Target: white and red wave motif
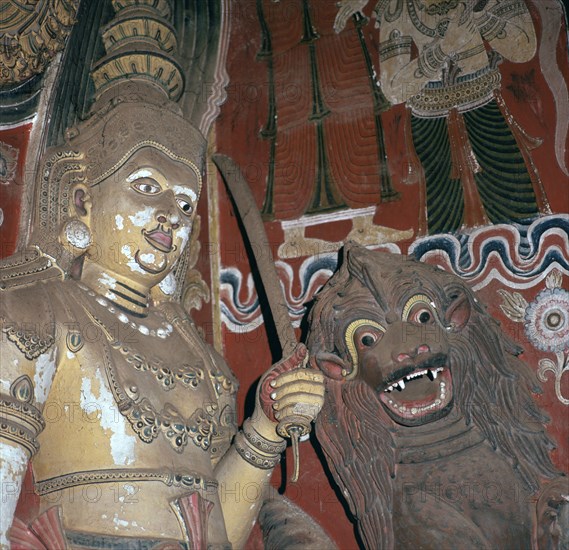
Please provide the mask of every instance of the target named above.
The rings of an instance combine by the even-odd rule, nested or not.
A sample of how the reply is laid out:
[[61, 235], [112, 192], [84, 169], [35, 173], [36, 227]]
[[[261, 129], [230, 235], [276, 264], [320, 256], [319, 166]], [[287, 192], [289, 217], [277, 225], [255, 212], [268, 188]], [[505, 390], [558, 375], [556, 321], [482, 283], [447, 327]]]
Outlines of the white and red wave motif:
[[[410, 246], [408, 253], [421, 261], [438, 266], [461, 277], [477, 291], [483, 289], [493, 281], [511, 289], [531, 289], [539, 286], [554, 269], [569, 277], [569, 214], [542, 217], [528, 226], [510, 225], [495, 225], [477, 229], [466, 235], [437, 235], [419, 239]], [[313, 256], [305, 259], [297, 271], [287, 262], [279, 260], [276, 265], [293, 323], [298, 327], [306, 309], [305, 305], [327, 281], [337, 267], [337, 255], [333, 253]], [[244, 274], [237, 267], [224, 267], [221, 272], [221, 304], [222, 322], [230, 332], [249, 332], [261, 325], [263, 320], [251, 273]], [[396, 244], [371, 247], [396, 253], [402, 253]], [[294, 288], [300, 288], [300, 292], [294, 292]]]

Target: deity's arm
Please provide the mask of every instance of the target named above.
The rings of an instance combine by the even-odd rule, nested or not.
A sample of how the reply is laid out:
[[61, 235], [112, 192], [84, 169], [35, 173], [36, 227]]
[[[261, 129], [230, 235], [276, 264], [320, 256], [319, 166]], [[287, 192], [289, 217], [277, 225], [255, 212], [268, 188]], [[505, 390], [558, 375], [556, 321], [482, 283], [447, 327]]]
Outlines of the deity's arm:
[[270, 480], [274, 467], [279, 463], [281, 453], [286, 449], [286, 442], [277, 432], [277, 421], [300, 415], [309, 421], [315, 419], [323, 404], [324, 389], [322, 373], [313, 369], [301, 368], [307, 362], [307, 353], [304, 345], [299, 345], [291, 355], [275, 365], [262, 377], [257, 389], [255, 410], [252, 416], [244, 421], [242, 430], [236, 435], [231, 446], [216, 468], [216, 477], [219, 483], [219, 495], [228, 537], [234, 548], [242, 548], [245, 544], [270, 486]]
[[526, 4], [524, 0], [490, 0], [483, 10], [475, 16], [475, 22], [484, 40], [490, 44], [493, 49], [509, 60], [515, 62], [527, 62], [535, 55], [537, 43], [534, 25]]
[[0, 520], [0, 548], [9, 547], [7, 535], [13, 519], [28, 461], [38, 450], [37, 437], [45, 425], [42, 410], [52, 382], [56, 363], [55, 329], [52, 320], [40, 314], [45, 309], [35, 301], [44, 293], [31, 290], [26, 291], [6, 291], [0, 295], [0, 319], [2, 331], [2, 340], [0, 344], [0, 479], [2, 490], [2, 498]]
[[441, 71], [446, 57], [429, 59], [425, 52], [412, 60], [412, 47], [414, 43], [419, 47], [417, 36], [418, 32], [409, 21], [409, 16], [404, 10], [398, 19], [391, 21], [380, 19], [379, 67], [381, 90], [392, 104], [402, 103], [419, 92], [429, 81], [440, 79]]
[[[238, 450], [238, 443], [234, 442], [217, 466], [215, 471], [219, 486], [219, 495], [228, 538], [235, 549], [243, 548], [259, 513], [260, 508], [267, 493], [274, 466], [279, 462], [276, 458], [272, 467], [260, 468], [245, 460]], [[276, 447], [283, 441], [276, 434], [274, 424], [267, 420], [264, 429], [256, 423], [255, 430], [274, 434], [273, 439], [280, 439], [274, 442]]]

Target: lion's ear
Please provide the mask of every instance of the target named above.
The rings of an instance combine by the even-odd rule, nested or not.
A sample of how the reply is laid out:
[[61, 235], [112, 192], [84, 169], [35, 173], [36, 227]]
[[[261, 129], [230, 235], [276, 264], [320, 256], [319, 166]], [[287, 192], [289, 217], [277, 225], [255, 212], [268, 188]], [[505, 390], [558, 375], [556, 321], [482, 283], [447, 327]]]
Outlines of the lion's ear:
[[461, 289], [453, 289], [450, 293], [451, 302], [445, 313], [445, 325], [455, 331], [462, 330], [469, 320], [471, 313], [471, 306], [470, 301], [466, 293]]
[[318, 367], [326, 376], [335, 380], [340, 380], [346, 377], [352, 370], [352, 366], [344, 361], [343, 359], [334, 354], [325, 352], [319, 352], [313, 357]]

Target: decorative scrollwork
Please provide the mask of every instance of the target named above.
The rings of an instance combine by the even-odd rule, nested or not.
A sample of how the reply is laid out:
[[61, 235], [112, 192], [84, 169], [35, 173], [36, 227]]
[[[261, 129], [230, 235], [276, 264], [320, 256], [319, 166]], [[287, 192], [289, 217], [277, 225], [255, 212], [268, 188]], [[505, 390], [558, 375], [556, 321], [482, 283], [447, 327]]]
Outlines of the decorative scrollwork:
[[548, 358], [544, 358], [539, 361], [538, 377], [542, 382], [546, 382], [549, 378], [548, 373], [552, 372], [555, 378], [555, 390], [557, 398], [565, 405], [569, 405], [569, 399], [564, 397], [561, 390], [562, 375], [569, 371], [569, 355], [566, 356], [563, 352], [557, 352], [556, 355], [557, 363]]
[[75, 21], [79, 0], [51, 0], [39, 3], [32, 9], [24, 3], [16, 0], [2, 1], [2, 16], [0, 20], [0, 35], [3, 35], [3, 46], [0, 50], [0, 86], [8, 85], [23, 82], [35, 75], [42, 73], [53, 58], [63, 47], [66, 39]]
[[14, 343], [27, 359], [31, 360], [36, 358], [47, 351], [55, 342], [54, 336], [49, 334], [42, 338], [34, 331], [27, 330], [14, 326], [8, 326], [3, 328], [3, 332], [5, 332], [9, 340]]

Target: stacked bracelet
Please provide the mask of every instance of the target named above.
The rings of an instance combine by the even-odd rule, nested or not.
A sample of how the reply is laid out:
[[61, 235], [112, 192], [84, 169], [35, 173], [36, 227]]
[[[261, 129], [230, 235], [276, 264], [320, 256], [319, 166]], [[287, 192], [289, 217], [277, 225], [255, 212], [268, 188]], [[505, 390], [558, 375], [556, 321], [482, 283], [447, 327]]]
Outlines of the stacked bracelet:
[[239, 431], [236, 435], [234, 441], [235, 448], [241, 457], [246, 461], [257, 468], [262, 469], [272, 469], [279, 463], [281, 454], [286, 449], [286, 441], [274, 442], [267, 439], [262, 436], [252, 428], [250, 421], [246, 420], [243, 426], [243, 431]]
[[448, 58], [448, 57], [443, 51], [439, 43], [432, 46], [424, 48], [418, 59], [418, 66], [421, 73], [426, 77], [431, 78], [437, 75], [440, 68], [444, 65]]
[[286, 441], [274, 442], [267, 439], [262, 436], [252, 427], [249, 419], [246, 419], [243, 425], [243, 432], [247, 440], [254, 448], [263, 453], [271, 455], [280, 455], [286, 448]]

